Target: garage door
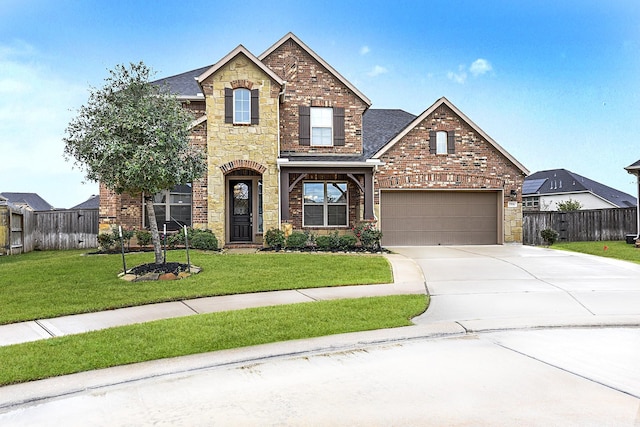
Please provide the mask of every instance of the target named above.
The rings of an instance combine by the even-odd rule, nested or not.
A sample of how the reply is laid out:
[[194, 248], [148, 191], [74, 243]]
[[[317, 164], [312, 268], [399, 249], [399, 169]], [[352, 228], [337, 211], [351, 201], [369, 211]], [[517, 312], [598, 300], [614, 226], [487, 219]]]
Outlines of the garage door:
[[412, 246], [427, 245], [495, 244], [502, 240], [498, 238], [499, 226], [498, 197], [500, 193], [485, 191], [410, 191], [382, 191], [381, 196], [381, 229], [383, 233], [382, 243], [386, 246], [403, 245]]

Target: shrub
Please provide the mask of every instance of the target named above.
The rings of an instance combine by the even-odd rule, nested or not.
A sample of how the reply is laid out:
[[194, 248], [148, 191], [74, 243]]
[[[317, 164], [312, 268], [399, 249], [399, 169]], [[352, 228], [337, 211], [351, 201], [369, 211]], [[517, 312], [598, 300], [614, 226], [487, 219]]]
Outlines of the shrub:
[[557, 203], [557, 207], [558, 211], [563, 212], [571, 212], [580, 210], [582, 208], [582, 204], [578, 201], [576, 200], [570, 199], [566, 201], [561, 201]]
[[113, 234], [111, 233], [100, 233], [97, 237], [99, 248], [99, 249], [103, 251], [107, 251], [111, 250], [114, 244]]
[[378, 250], [381, 246], [380, 242], [383, 235], [381, 231], [375, 228], [375, 222], [360, 222], [353, 230], [355, 235], [360, 241], [364, 249], [371, 250]]
[[174, 248], [179, 245], [183, 245], [185, 244], [185, 240], [183, 231], [179, 231], [178, 233], [170, 234], [167, 237], [167, 243], [170, 248]]
[[331, 250], [332, 240], [331, 236], [327, 235], [321, 235], [316, 237], [316, 245], [317, 249], [323, 251], [327, 251]]
[[339, 238], [339, 245], [340, 249], [347, 251], [354, 250], [357, 242], [357, 239], [354, 235], [348, 234], [344, 235]]
[[548, 246], [550, 246], [554, 243], [555, 243], [559, 235], [556, 231], [550, 228], [546, 228], [540, 232], [541, 236]]
[[218, 250], [218, 241], [215, 235], [209, 230], [194, 230], [191, 237], [189, 236], [190, 240], [189, 242], [190, 246], [196, 249], [207, 250]]
[[273, 228], [266, 231], [264, 238], [267, 246], [274, 248], [280, 248], [284, 246], [285, 242], [285, 236], [283, 231], [278, 229]]
[[151, 244], [152, 238], [151, 232], [147, 230], [138, 230], [135, 232], [135, 236], [138, 243], [141, 247], [145, 247]]
[[291, 248], [300, 249], [306, 246], [308, 240], [308, 236], [303, 232], [295, 231], [297, 232], [292, 232], [290, 236], [286, 240], [286, 247]]

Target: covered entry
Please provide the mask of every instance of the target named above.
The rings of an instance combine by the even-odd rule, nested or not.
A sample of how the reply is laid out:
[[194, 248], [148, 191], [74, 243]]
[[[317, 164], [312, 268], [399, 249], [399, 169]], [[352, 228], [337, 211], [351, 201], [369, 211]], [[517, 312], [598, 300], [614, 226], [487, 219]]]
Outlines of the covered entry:
[[381, 211], [380, 223], [383, 234], [382, 244], [386, 246], [453, 245], [488, 244], [499, 244], [503, 243], [501, 223], [503, 210], [501, 192], [477, 190], [469, 191], [390, 190], [382, 191], [380, 199]]

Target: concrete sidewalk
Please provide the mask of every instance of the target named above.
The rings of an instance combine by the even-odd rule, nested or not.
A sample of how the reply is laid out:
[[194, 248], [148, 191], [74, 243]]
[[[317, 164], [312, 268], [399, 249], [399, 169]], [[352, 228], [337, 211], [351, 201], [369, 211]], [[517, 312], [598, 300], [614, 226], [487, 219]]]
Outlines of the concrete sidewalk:
[[392, 266], [394, 282], [389, 284], [335, 287], [277, 291], [201, 298], [116, 309], [107, 311], [66, 316], [48, 319], [43, 319], [0, 326], [0, 346], [15, 344], [132, 324], [191, 315], [249, 308], [325, 300], [406, 294], [424, 294], [426, 290], [423, 274], [418, 265], [412, 260], [398, 254], [384, 254]]

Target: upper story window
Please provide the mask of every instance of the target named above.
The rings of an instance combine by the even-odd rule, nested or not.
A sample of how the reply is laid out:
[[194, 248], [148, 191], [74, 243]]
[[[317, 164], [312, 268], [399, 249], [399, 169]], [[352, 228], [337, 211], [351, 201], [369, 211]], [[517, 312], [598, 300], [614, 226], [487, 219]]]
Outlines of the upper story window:
[[237, 124], [249, 124], [251, 117], [250, 111], [251, 101], [251, 94], [249, 90], [242, 88], [238, 88], [233, 91], [233, 122]]
[[225, 123], [230, 123], [240, 125], [259, 124], [259, 89], [250, 90], [246, 88], [239, 88], [233, 89], [229, 88], [225, 88]]
[[333, 146], [333, 108], [327, 108], [311, 107], [310, 112], [311, 140], [311, 146]]
[[447, 154], [447, 132], [443, 131], [438, 131], [436, 134], [436, 154]]
[[455, 154], [455, 131], [429, 131], [429, 146], [430, 154]]
[[299, 144], [305, 146], [328, 147], [345, 146], [345, 115], [344, 108], [338, 107], [319, 107], [299, 106]]

